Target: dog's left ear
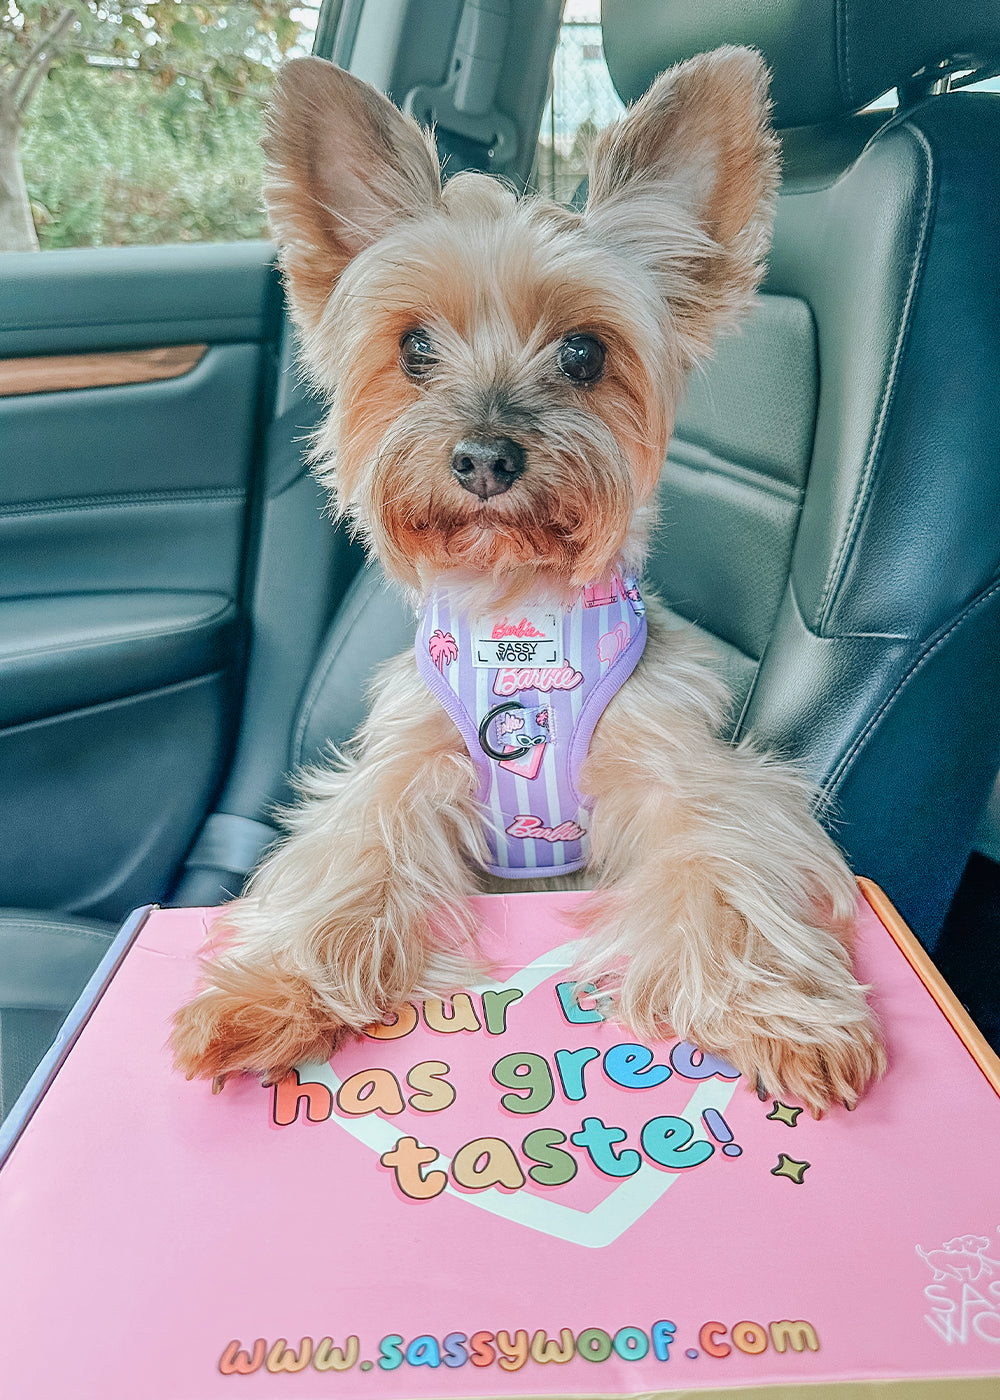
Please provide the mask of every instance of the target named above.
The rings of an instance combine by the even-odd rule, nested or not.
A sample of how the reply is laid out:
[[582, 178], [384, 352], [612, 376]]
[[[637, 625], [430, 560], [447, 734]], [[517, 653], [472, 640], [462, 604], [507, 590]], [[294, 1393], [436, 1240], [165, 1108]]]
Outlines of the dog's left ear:
[[586, 221], [592, 235], [648, 266], [669, 309], [671, 329], [678, 335], [683, 359], [689, 364], [708, 351], [714, 331], [744, 313], [760, 280], [773, 222], [773, 203], [779, 175], [778, 142], [770, 124], [769, 75], [760, 55], [750, 48], [726, 47], [695, 57], [664, 72], [618, 123], [601, 134], [592, 155]]
[[441, 191], [439, 164], [428, 135], [378, 91], [326, 60], [307, 56], [285, 63], [276, 80], [263, 144], [267, 165], [265, 199], [296, 319], [307, 333], [316, 329], [329, 296], [349, 261], [400, 223], [440, 207]]

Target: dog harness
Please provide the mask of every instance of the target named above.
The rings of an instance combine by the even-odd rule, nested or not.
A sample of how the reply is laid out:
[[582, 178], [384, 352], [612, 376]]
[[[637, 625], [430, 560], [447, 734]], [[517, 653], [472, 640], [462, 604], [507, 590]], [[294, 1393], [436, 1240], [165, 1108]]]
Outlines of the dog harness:
[[572, 607], [561, 612], [545, 606], [520, 608], [472, 619], [451, 604], [445, 591], [432, 595], [420, 619], [416, 644], [417, 666], [431, 690], [459, 728], [478, 771], [489, 873], [510, 879], [571, 872], [588, 864], [589, 807], [578, 786], [579, 772], [599, 717], [638, 663], [646, 641], [645, 608], [635, 579], [614, 573], [607, 582], [586, 587]]

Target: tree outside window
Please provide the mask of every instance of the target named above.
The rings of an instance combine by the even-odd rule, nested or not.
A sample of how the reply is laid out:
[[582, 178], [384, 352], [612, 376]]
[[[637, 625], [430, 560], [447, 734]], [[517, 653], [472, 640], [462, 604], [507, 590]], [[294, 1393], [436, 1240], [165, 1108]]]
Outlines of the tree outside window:
[[177, 0], [124, 3], [120, 0], [0, 1], [0, 250], [233, 239], [262, 236], [260, 123], [275, 70], [285, 56], [309, 50], [319, 7], [286, 0], [236, 0], [232, 3], [181, 3]]

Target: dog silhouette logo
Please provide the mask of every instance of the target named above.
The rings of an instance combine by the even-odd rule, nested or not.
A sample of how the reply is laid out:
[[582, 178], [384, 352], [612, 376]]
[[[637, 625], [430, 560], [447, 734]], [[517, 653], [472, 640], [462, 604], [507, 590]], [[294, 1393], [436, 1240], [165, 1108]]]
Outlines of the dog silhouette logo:
[[986, 1236], [970, 1235], [957, 1236], [940, 1247], [926, 1251], [917, 1245], [915, 1250], [933, 1272], [934, 1282], [940, 1282], [947, 1278], [953, 1278], [963, 1282], [974, 1282], [983, 1277], [988, 1277], [1000, 1271], [1000, 1261], [988, 1256], [990, 1241]]

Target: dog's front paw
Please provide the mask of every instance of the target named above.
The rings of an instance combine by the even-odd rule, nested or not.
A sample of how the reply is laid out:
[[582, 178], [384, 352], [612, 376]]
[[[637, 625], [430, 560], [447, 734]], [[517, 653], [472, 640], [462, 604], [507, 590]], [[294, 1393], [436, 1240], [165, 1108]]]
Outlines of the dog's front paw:
[[243, 969], [212, 969], [215, 982], [178, 1011], [174, 1019], [171, 1042], [176, 1067], [189, 1078], [210, 1078], [217, 1092], [231, 1075], [245, 1071], [262, 1076], [267, 1083], [279, 1082], [298, 1062], [328, 1059], [343, 1039], [353, 1033], [326, 1008], [306, 981], [281, 975], [269, 977]]
[[885, 1048], [877, 1023], [869, 1013], [848, 1026], [832, 1026], [822, 1039], [801, 1039], [773, 1036], [763, 1029], [752, 1030], [724, 1052], [724, 1057], [744, 1074], [761, 1098], [773, 1097], [801, 1104], [817, 1118], [831, 1105], [842, 1104], [849, 1109], [854, 1109], [866, 1088], [885, 1074], [887, 1063]]

